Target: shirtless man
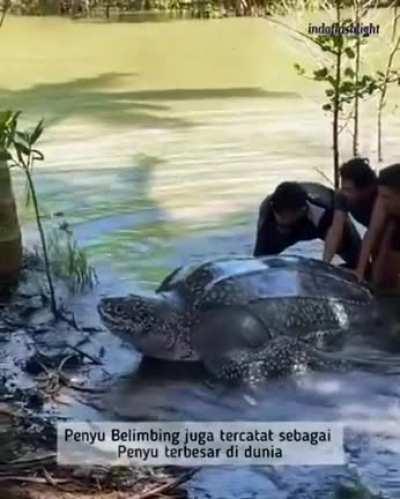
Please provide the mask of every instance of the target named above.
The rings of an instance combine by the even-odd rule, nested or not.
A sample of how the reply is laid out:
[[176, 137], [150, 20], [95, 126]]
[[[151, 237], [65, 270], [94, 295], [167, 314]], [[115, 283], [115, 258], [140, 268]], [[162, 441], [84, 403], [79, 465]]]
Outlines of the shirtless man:
[[400, 290], [400, 164], [395, 164], [380, 171], [378, 181], [378, 193], [368, 230], [364, 237], [356, 274], [360, 280], [364, 279], [369, 261], [373, 259], [372, 281], [378, 288]]
[[340, 169], [341, 188], [335, 195], [335, 207], [332, 225], [329, 229], [325, 242], [323, 260], [330, 263], [342, 243], [344, 228], [349, 219], [349, 214], [361, 225], [367, 228], [369, 227], [374, 207], [378, 194], [378, 183], [376, 175], [374, 171], [369, 164], [368, 160], [360, 158], [354, 158], [342, 165]]

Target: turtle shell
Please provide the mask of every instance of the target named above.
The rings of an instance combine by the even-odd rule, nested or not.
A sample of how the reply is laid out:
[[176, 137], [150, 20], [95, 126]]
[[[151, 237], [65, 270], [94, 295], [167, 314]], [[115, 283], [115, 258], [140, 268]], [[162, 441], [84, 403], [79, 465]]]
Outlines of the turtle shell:
[[214, 260], [177, 269], [162, 282], [157, 292], [162, 293], [174, 292], [180, 295], [186, 305], [197, 308], [207, 304], [220, 305], [242, 305], [262, 300], [300, 297], [305, 298], [328, 299], [365, 304], [371, 301], [372, 296], [367, 287], [359, 284], [349, 272], [318, 260], [296, 256], [275, 256], [259, 258], [242, 257]]

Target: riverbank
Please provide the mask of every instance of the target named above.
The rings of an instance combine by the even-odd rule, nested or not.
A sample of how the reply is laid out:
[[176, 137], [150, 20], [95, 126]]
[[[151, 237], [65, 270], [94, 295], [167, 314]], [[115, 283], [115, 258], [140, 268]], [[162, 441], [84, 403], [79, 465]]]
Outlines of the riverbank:
[[[104, 346], [98, 350], [93, 344], [93, 337], [100, 332], [100, 328], [90, 327], [67, 310], [60, 298], [58, 304], [61, 318], [55, 320], [52, 316], [44, 286], [45, 278], [42, 262], [35, 255], [25, 255], [19, 285], [0, 300], [0, 374], [2, 381], [0, 392], [0, 496], [9, 499], [65, 499], [71, 497], [75, 499], [126, 499], [134, 497], [140, 499], [157, 496], [173, 491], [175, 497], [184, 497], [184, 492], [179, 493], [179, 486], [193, 475], [192, 471], [170, 468], [146, 468], [138, 467], [121, 469], [105, 468], [78, 468], [58, 466], [56, 459], [56, 425], [61, 415], [63, 406], [74, 407], [78, 402], [75, 395], [103, 394], [112, 378], [103, 364]], [[59, 299], [62, 284], [58, 282], [57, 288]]]
[[[182, 19], [205, 19], [229, 17], [259, 17], [276, 14], [281, 15], [290, 11], [290, 7], [283, 2], [267, 0], [256, 1], [228, 0], [222, 2], [213, 0], [68, 0], [11, 0], [10, 13], [16, 15], [40, 16], [55, 15], [77, 19], [103, 19], [117, 21], [144, 22], [155, 22]], [[380, 8], [395, 7], [400, 5], [399, 1], [393, 3], [387, 0], [382, 0], [374, 4], [374, 8]], [[353, 6], [352, 2], [343, 1], [341, 5], [345, 8]], [[309, 3], [310, 12], [319, 8], [316, 4]], [[326, 9], [325, 3], [320, 9]]]

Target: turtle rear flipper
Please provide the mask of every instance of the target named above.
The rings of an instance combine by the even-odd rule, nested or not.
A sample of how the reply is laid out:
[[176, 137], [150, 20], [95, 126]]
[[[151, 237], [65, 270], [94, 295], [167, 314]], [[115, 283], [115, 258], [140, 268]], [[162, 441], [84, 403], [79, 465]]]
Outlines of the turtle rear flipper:
[[205, 365], [219, 380], [235, 384], [242, 384], [248, 388], [253, 389], [271, 378], [283, 376], [297, 372], [301, 372], [307, 368], [308, 359], [307, 346], [297, 339], [286, 337], [278, 337], [269, 341], [261, 348], [255, 349], [234, 349], [227, 351], [219, 358], [214, 360], [212, 363], [206, 359]]

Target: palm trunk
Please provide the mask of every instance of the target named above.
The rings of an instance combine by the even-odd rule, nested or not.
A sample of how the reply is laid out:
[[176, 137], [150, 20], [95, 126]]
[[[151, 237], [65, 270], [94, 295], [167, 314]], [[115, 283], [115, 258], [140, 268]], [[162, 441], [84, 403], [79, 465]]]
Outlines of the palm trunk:
[[17, 281], [22, 262], [22, 240], [21, 233], [12, 186], [10, 173], [6, 161], [0, 160], [0, 287], [3, 288]]

